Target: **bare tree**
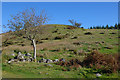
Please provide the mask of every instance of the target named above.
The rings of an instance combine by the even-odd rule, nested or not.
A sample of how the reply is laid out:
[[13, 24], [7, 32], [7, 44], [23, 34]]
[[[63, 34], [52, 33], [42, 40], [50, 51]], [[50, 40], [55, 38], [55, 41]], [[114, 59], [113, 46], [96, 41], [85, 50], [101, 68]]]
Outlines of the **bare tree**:
[[68, 20], [72, 25], [76, 27], [80, 27], [81, 25], [81, 23], [77, 23], [76, 21], [72, 19], [73, 20]]
[[41, 30], [43, 28], [37, 27], [44, 24], [48, 21], [48, 19], [47, 15], [43, 9], [42, 11], [37, 17], [36, 11], [35, 13], [35, 9], [31, 8], [29, 9], [27, 9], [23, 11], [18, 13], [16, 16], [12, 16], [12, 18], [9, 22], [8, 24], [10, 29], [14, 30], [15, 31], [20, 31], [22, 29], [25, 33], [25, 38], [27, 38], [27, 39], [32, 41], [33, 46], [34, 50], [34, 59], [36, 63], [36, 43], [35, 39], [37, 35]]

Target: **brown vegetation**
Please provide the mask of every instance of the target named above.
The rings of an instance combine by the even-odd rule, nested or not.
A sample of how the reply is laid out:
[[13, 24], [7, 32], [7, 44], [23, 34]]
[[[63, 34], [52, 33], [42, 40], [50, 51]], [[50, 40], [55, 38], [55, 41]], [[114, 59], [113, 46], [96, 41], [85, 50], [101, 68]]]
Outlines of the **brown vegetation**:
[[[86, 57], [83, 61], [82, 63], [79, 59], [75, 59], [75, 58], [68, 61], [61, 61], [61, 60], [60, 58], [60, 62], [56, 63], [58, 65], [65, 66], [63, 67], [68, 67], [70, 69], [77, 68], [75, 69], [83, 67], [88, 67], [99, 70], [103, 73], [112, 73], [116, 72], [120, 70], [120, 66], [119, 68], [120, 64], [119, 62], [120, 58], [120, 55], [116, 54], [114, 55], [106, 54], [102, 54], [96, 51], [94, 51]], [[64, 69], [63, 71], [65, 71]]]
[[[61, 61], [61, 60], [60, 58], [60, 62], [59, 62], [55, 64], [60, 65], [65, 67], [69, 67], [70, 69], [77, 68], [75, 69], [80, 68], [83, 67], [81, 65], [81, 61], [77, 59], [72, 59], [68, 61]], [[63, 71], [66, 71], [64, 68]]]
[[76, 27], [72, 26], [67, 26], [67, 29], [76, 29]]
[[91, 68], [99, 69], [104, 73], [108, 73], [117, 72], [118, 68], [118, 59], [117, 59], [113, 56], [109, 54], [102, 54], [96, 51], [94, 51], [86, 57], [82, 63], [82, 66], [93, 67]]

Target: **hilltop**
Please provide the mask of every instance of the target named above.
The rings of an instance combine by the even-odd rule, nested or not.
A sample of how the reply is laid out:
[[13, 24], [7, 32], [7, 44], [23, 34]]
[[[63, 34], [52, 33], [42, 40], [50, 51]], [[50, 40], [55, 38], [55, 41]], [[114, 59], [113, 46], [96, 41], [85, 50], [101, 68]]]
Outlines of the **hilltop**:
[[[37, 47], [37, 59], [38, 61], [42, 58], [54, 60], [54, 59], [58, 59], [62, 58], [66, 60], [77, 59], [81, 61], [83, 61], [85, 57], [93, 51], [96, 50], [100, 53], [103, 54], [108, 54], [113, 55], [118, 53], [118, 44], [119, 46], [118, 40], [120, 37], [118, 37], [118, 30], [112, 29], [88, 29], [78, 28], [68, 25], [51, 24], [53, 25], [48, 25], [38, 26], [38, 28], [42, 28], [40, 32], [42, 32], [35, 35], [37, 35], [36, 41]], [[42, 63], [40, 64], [32, 62], [30, 64], [26, 63], [22, 63], [12, 64], [14, 66], [12, 66], [6, 63], [11, 57], [10, 55], [14, 53], [15, 54], [17, 53], [15, 52], [20, 52], [24, 54], [27, 53], [33, 54], [33, 48], [31, 42], [25, 38], [25, 34], [24, 33], [22, 29], [21, 31], [17, 32], [13, 32], [3, 33], [2, 36], [2, 51], [3, 71], [3, 77], [10, 77], [10, 75], [6, 75], [11, 73], [11, 77], [29, 77], [33, 74], [35, 74], [34, 77], [54, 77], [61, 78], [59, 77], [70, 78], [83, 78], [86, 76], [80, 76], [80, 73], [78, 76], [79, 71], [73, 71], [75, 70], [69, 71], [62, 71], [61, 68], [65, 68], [63, 66], [52, 64], [54, 67], [51, 68], [42, 66], [45, 65]], [[88, 73], [87, 77], [90, 76], [94, 78], [95, 76], [95, 75]], [[117, 75], [115, 74], [113, 75], [109, 74], [112, 76], [109, 76], [110, 78], [115, 77], [116, 79]], [[87, 70], [87, 68], [82, 68], [83, 71]], [[21, 74], [23, 73], [27, 73], [25, 75]], [[20, 33], [18, 34], [16, 36], [16, 33]], [[64, 73], [62, 74], [60, 76], [60, 73]], [[102, 77], [106, 77], [106, 75]], [[45, 74], [48, 73], [48, 75]], [[18, 74], [13, 74], [16, 73]], [[67, 76], [70, 75], [72, 76]], [[18, 67], [19, 65], [19, 69]], [[29, 66], [29, 70], [28, 68]]]

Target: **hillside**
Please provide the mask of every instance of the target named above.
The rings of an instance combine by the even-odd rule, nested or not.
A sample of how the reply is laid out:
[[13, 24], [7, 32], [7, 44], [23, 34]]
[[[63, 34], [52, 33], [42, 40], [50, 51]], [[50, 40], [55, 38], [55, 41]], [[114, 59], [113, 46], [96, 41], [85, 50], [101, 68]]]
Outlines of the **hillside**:
[[[72, 59], [77, 59], [81, 61], [83, 61], [86, 56], [90, 54], [93, 50], [97, 50], [99, 53], [103, 54], [107, 54], [114, 55], [118, 53], [118, 45], [119, 47], [118, 39], [120, 39], [120, 37], [118, 37], [118, 30], [112, 29], [87, 29], [77, 28], [67, 25], [60, 25], [54, 24], [56, 25], [45, 25], [37, 27], [40, 28], [42, 27], [41, 34], [39, 33], [38, 32], [36, 40], [37, 48], [37, 61], [41, 60], [42, 58], [54, 60], [57, 59], [64, 59], [67, 61], [71, 60]], [[83, 67], [79, 70], [74, 69], [69, 71], [65, 71], [66, 67], [58, 65], [51, 63], [52, 67], [48, 66], [44, 66], [44, 63], [25, 62], [21, 62], [10, 64], [8, 64], [8, 60], [12, 58], [14, 58], [10, 55], [13, 54], [17, 55], [18, 52], [20, 52], [24, 54], [29, 53], [32, 55], [33, 55], [33, 47], [31, 43], [32, 42], [28, 40], [23, 36], [25, 36], [24, 32], [21, 30], [19, 35], [14, 35], [19, 32], [10, 32], [2, 34], [2, 52], [3, 72], [3, 76], [4, 78], [9, 77], [37, 77], [41, 78], [45, 77], [52, 78], [96, 78], [96, 73], [92, 72], [88, 73], [86, 71], [90, 71], [94, 69], [90, 68]], [[107, 78], [105, 77], [112, 78], [116, 78], [118, 77], [116, 73], [108, 75], [100, 73], [103, 75], [102, 78]], [[85, 75], [81, 73], [79, 75], [80, 71], [83, 71], [83, 73], [85, 72]]]

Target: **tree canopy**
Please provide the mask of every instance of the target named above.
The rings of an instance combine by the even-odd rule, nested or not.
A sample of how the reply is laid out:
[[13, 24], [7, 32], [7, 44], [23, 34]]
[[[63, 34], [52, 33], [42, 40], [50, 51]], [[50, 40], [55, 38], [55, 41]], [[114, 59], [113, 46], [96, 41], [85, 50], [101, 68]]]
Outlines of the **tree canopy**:
[[25, 29], [29, 27], [30, 29], [30, 27], [34, 27], [39, 26], [47, 22], [48, 20], [47, 13], [46, 15], [45, 10], [42, 10], [40, 14], [38, 16], [36, 13], [34, 8], [29, 8], [31, 9], [27, 9], [21, 12], [20, 12], [13, 16], [12, 15], [10, 20], [8, 20], [8, 24], [7, 25], [9, 29], [10, 27], [10, 30], [14, 31], [18, 31], [22, 29]]

